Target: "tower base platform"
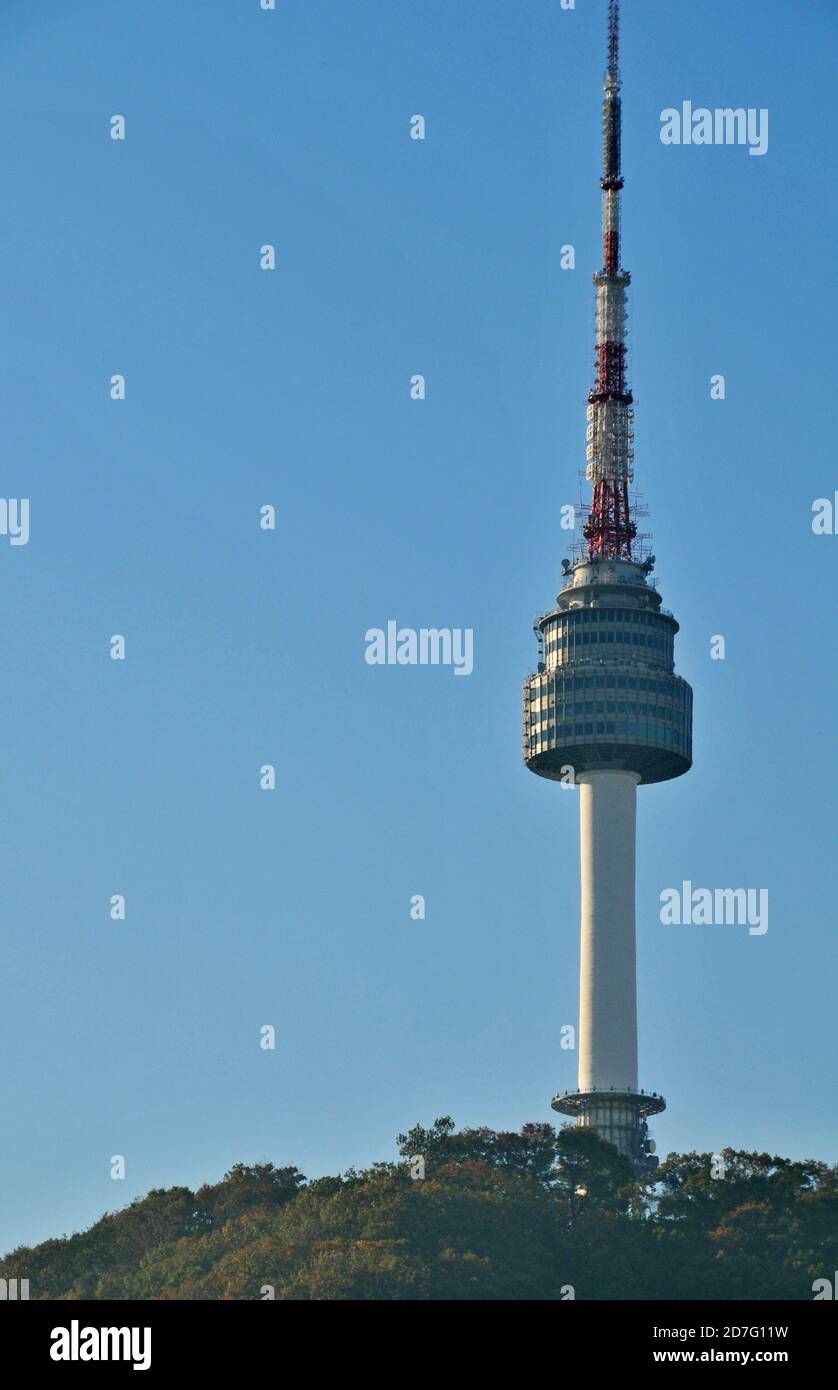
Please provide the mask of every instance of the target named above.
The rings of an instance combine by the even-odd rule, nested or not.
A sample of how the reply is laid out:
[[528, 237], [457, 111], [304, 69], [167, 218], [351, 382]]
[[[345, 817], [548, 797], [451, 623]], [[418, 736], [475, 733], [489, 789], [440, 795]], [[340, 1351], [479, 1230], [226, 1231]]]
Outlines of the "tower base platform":
[[588, 1091], [567, 1091], [554, 1096], [550, 1104], [554, 1110], [570, 1117], [580, 1126], [595, 1128], [601, 1137], [612, 1144], [632, 1162], [639, 1176], [647, 1176], [659, 1165], [651, 1150], [655, 1147], [648, 1138], [648, 1117], [665, 1111], [666, 1103], [662, 1095], [652, 1092], [593, 1088]]

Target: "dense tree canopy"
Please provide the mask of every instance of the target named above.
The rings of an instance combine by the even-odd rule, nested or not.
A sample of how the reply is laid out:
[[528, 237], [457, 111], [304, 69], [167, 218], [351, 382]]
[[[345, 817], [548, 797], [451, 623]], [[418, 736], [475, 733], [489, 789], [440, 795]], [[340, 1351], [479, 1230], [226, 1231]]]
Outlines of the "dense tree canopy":
[[398, 1138], [402, 1161], [307, 1182], [296, 1168], [238, 1164], [217, 1185], [152, 1191], [120, 1212], [108, 1214], [86, 1232], [17, 1250], [0, 1262], [0, 1277], [29, 1279], [31, 1298], [70, 1299], [484, 1300], [637, 1299], [812, 1299], [812, 1283], [838, 1269], [838, 1166], [725, 1150], [722, 1172], [709, 1154], [670, 1155], [650, 1184], [640, 1187], [627, 1161], [592, 1131], [532, 1123], [517, 1133], [478, 1128], [458, 1131], [448, 1116], [426, 1129], [418, 1126]]

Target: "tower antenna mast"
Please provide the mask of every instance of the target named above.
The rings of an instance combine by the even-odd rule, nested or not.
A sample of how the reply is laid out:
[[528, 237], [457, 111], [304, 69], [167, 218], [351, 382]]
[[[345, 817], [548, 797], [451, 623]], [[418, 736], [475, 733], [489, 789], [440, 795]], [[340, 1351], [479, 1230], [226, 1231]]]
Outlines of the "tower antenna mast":
[[609, 0], [608, 31], [608, 64], [604, 82], [602, 109], [603, 150], [602, 213], [603, 269], [592, 277], [596, 290], [596, 377], [588, 398], [587, 459], [586, 478], [593, 484], [589, 514], [582, 528], [590, 556], [631, 559], [637, 528], [632, 517], [628, 488], [633, 479], [633, 396], [627, 385], [626, 292], [631, 275], [621, 267], [621, 192], [624, 186], [621, 168], [621, 106], [619, 66], [619, 0]]

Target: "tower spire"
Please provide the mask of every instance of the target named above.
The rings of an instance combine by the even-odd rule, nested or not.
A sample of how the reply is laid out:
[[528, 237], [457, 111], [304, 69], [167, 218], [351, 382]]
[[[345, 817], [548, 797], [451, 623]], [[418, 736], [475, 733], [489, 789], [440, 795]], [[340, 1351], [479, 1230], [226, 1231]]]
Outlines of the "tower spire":
[[615, 78], [619, 78], [619, 69], [618, 65], [619, 55], [619, 0], [609, 0], [608, 28], [609, 44], [609, 52], [608, 73]]
[[604, 82], [602, 113], [603, 145], [602, 206], [603, 269], [592, 277], [596, 290], [596, 381], [588, 396], [587, 461], [586, 476], [593, 486], [591, 505], [583, 530], [590, 556], [632, 559], [632, 543], [638, 531], [632, 519], [628, 488], [633, 478], [633, 424], [632, 395], [626, 384], [626, 292], [631, 275], [621, 267], [620, 224], [620, 197], [624, 184], [621, 168], [621, 107], [619, 65], [619, 0], [609, 0], [608, 29], [608, 64]]

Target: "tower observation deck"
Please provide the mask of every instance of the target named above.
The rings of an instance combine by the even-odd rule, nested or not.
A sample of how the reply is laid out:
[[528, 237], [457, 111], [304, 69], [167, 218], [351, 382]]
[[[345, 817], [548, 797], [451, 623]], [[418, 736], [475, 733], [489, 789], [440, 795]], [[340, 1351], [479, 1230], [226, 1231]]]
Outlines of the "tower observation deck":
[[661, 1095], [638, 1088], [635, 939], [635, 831], [637, 786], [673, 779], [688, 771], [692, 762], [692, 690], [674, 670], [674, 638], [679, 629], [649, 577], [654, 561], [632, 555], [637, 534], [629, 491], [633, 475], [633, 418], [631, 393], [627, 386], [625, 338], [627, 273], [620, 268], [621, 116], [618, 60], [619, 0], [610, 0], [608, 53], [603, 102], [603, 270], [594, 276], [597, 305], [596, 379], [588, 398], [587, 476], [592, 485], [590, 509], [583, 527], [583, 552], [572, 565], [566, 561], [556, 607], [538, 619], [539, 669], [525, 682], [523, 754], [527, 767], [539, 776], [579, 786], [581, 865], [581, 941], [578, 1088], [553, 1097], [553, 1109], [597, 1130], [631, 1159], [641, 1175], [655, 1167], [646, 1119], [666, 1107]]

